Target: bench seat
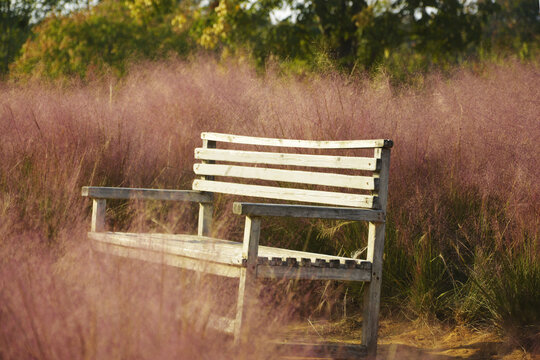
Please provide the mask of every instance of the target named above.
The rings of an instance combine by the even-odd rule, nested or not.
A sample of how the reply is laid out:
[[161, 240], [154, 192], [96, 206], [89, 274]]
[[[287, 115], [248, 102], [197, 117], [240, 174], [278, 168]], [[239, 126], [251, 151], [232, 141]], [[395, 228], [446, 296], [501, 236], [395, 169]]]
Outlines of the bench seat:
[[[89, 232], [88, 236], [93, 240], [92, 244], [95, 250], [121, 256], [170, 265], [213, 274], [230, 277], [240, 277], [241, 268], [247, 266], [242, 258], [242, 243], [209, 237], [194, 235], [147, 233], [103, 232]], [[259, 246], [257, 273], [258, 278], [288, 279], [337, 280], [371, 281], [371, 262], [364, 260], [265, 246]]]
[[[389, 175], [391, 139], [326, 141], [265, 138], [205, 132], [201, 134], [202, 146], [194, 149], [195, 161], [193, 165], [194, 178], [191, 189], [178, 190], [172, 189], [118, 188], [89, 186], [82, 189], [82, 195], [93, 199], [90, 237], [94, 249], [103, 253], [239, 279], [235, 318], [214, 317], [209, 323], [212, 327], [233, 335], [235, 344], [247, 344], [251, 336], [249, 318], [257, 316], [257, 278], [361, 281], [367, 283], [364, 287], [362, 344], [369, 357], [375, 358], [382, 277]], [[367, 222], [367, 234], [364, 260], [259, 245], [262, 222], [268, 217], [280, 217], [359, 221]], [[167, 201], [185, 201], [199, 203], [197, 235], [107, 232], [106, 207], [108, 199]], [[233, 203], [232, 213], [245, 219], [243, 242], [218, 239], [212, 229], [214, 204], [222, 204], [221, 195], [241, 200]], [[264, 203], [243, 201], [265, 198]]]

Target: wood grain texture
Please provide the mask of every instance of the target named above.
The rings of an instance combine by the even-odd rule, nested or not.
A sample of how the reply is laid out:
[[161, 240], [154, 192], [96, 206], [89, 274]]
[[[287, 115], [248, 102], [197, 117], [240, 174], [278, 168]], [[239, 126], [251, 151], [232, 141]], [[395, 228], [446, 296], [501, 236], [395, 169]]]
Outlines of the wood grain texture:
[[371, 282], [371, 269], [350, 269], [342, 267], [333, 268], [327, 267], [278, 266], [264, 265], [259, 265], [257, 268], [257, 278], [284, 279], [297, 279], [320, 280], [335, 280], [356, 281]]
[[163, 264], [170, 266], [227, 277], [236, 278], [240, 276], [241, 266], [232, 266], [228, 264], [216, 263], [205, 261], [198, 258], [188, 257], [162, 251], [151, 250], [139, 246], [135, 243], [130, 246], [112, 241], [106, 241], [98, 240], [96, 235], [101, 233], [89, 233], [89, 237], [93, 239], [92, 244], [92, 248], [97, 251], [112, 255], [154, 263]]
[[[199, 206], [198, 229], [198, 236], [209, 236], [212, 230], [213, 216], [213, 193], [204, 193], [212, 199], [212, 201], [208, 203], [200, 203]], [[216, 142], [211, 140], [203, 139], [203, 148], [216, 148]], [[214, 176], [203, 176], [199, 177], [204, 180], [214, 180]], [[213, 164], [213, 161], [203, 161], [203, 165], [209, 164]]]
[[[364, 292], [362, 344], [366, 345], [369, 358], [376, 358], [378, 331], [378, 320], [380, 305], [381, 290], [385, 233], [385, 223], [378, 223], [370, 222], [369, 227], [367, 253], [366, 260], [372, 263], [372, 281], [365, 287]], [[373, 154], [381, 159], [381, 167], [380, 172], [374, 175], [380, 177], [380, 183], [379, 192], [375, 194], [380, 198], [379, 206], [382, 211], [386, 211], [388, 192], [388, 185], [390, 162], [390, 149], [375, 149]]]
[[380, 210], [361, 209], [337, 207], [299, 205], [278, 204], [235, 202], [233, 205], [233, 213], [239, 215], [266, 216], [291, 217], [332, 219], [381, 222], [385, 222], [385, 213]]
[[91, 226], [91, 231], [96, 232], [100, 232], [105, 231], [106, 211], [106, 199], [93, 199], [92, 213]]
[[249, 330], [249, 320], [253, 310], [255, 301], [255, 284], [257, 276], [257, 266], [261, 219], [257, 217], [246, 216], [245, 223], [243, 244], [242, 245], [242, 259], [246, 260], [246, 266], [241, 269], [238, 294], [237, 299], [237, 306], [234, 333], [234, 339], [237, 344], [248, 340]]
[[211, 232], [213, 216], [213, 210], [214, 208], [212, 203], [200, 203], [199, 206], [198, 229], [198, 236], [210, 236]]
[[[242, 266], [242, 249], [243, 243], [215, 238], [194, 235], [184, 234], [140, 233], [110, 232], [99, 233], [89, 232], [88, 234], [89, 238], [100, 241], [112, 243], [124, 246], [134, 246], [153, 251], [163, 251], [178, 255], [203, 259], [207, 261], [211, 261], [238, 266]], [[300, 262], [302, 258], [309, 258], [314, 262], [319, 259], [327, 261], [335, 259], [340, 260], [340, 264], [345, 264], [345, 260], [354, 260], [358, 263], [365, 263], [365, 260], [358, 260], [346, 257], [323, 254], [265, 246], [259, 246], [258, 256], [261, 257], [285, 259], [289, 257], [294, 257]]]
[[[214, 273], [220, 275], [238, 277], [240, 273], [239, 269], [243, 266], [242, 259], [243, 243], [194, 235], [172, 234], [105, 232], [91, 232], [87, 235], [95, 243], [110, 245], [124, 256], [131, 253], [136, 254], [138, 259], [143, 259], [146, 251], [152, 259], [159, 255], [168, 255], [170, 259], [175, 259], [174, 266]], [[311, 260], [311, 267], [305, 269], [311, 269], [315, 267], [323, 268], [329, 268], [329, 261], [337, 259], [340, 265], [337, 271], [350, 270], [347, 262], [353, 260], [356, 264], [356, 270], [362, 270], [369, 274], [371, 269], [371, 263], [364, 260], [357, 260], [349, 258], [266, 246], [258, 246], [258, 258], [267, 258], [270, 266], [283, 266], [286, 270], [287, 258], [294, 258], [299, 265], [307, 259]], [[337, 276], [330, 272], [316, 272], [315, 278], [323, 278], [327, 273], [333, 280]], [[274, 276], [284, 273], [289, 274], [280, 269]], [[261, 269], [262, 265], [258, 265], [257, 271]], [[361, 279], [367, 279], [364, 274]], [[258, 276], [267, 277], [264, 274]]]
[[203, 194], [197, 191], [189, 190], [152, 189], [138, 188], [105, 187], [100, 187], [86, 186], [82, 188], [82, 196], [104, 199], [135, 199], [158, 200], [181, 201], [188, 201], [206, 203], [212, 202], [212, 197], [208, 194]]
[[322, 141], [312, 140], [302, 140], [288, 139], [270, 138], [256, 137], [216, 133], [208, 132], [204, 132], [200, 135], [202, 139], [212, 140], [220, 142], [224, 142], [251, 145], [257, 145], [281, 147], [308, 148], [319, 149], [357, 149], [366, 148], [393, 147], [393, 141], [385, 139], [363, 140]]
[[194, 172], [198, 175], [204, 175], [234, 177], [272, 181], [296, 183], [327, 186], [340, 187], [368, 190], [375, 190], [378, 183], [373, 177], [365, 176], [357, 176], [327, 173], [291, 170], [256, 167], [251, 167], [217, 164], [194, 164]]
[[255, 197], [284, 200], [332, 205], [347, 206], [362, 208], [371, 208], [377, 204], [377, 198], [370, 195], [351, 194], [325, 191], [308, 190], [291, 188], [263, 186], [259, 185], [243, 184], [215, 181], [194, 180], [192, 187], [195, 190], [228, 194], [243, 196]]
[[195, 148], [195, 159], [207, 160], [258, 164], [299, 166], [323, 168], [348, 169], [371, 171], [377, 170], [379, 165], [377, 159], [362, 157], [335, 156], [325, 155], [311, 155], [303, 154], [281, 153], [216, 149]]

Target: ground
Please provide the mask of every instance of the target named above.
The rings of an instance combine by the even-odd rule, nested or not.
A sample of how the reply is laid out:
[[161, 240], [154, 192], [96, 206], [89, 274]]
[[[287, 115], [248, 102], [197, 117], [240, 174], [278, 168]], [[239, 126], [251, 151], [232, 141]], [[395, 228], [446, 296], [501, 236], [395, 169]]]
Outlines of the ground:
[[[489, 359], [514, 360], [540, 360], [540, 353], [533, 354], [528, 352], [516, 345], [511, 345], [502, 337], [492, 330], [483, 329], [479, 330], [472, 329], [465, 326], [447, 326], [440, 324], [430, 324], [420, 321], [410, 321], [382, 320], [380, 326], [377, 359], [384, 360], [404, 359], [437, 360], [468, 359], [472, 360]], [[335, 323], [320, 321], [307, 321], [290, 327], [287, 333], [288, 337], [301, 337], [310, 341], [326, 341], [348, 343], [359, 343], [361, 331], [359, 324], [352, 320]]]

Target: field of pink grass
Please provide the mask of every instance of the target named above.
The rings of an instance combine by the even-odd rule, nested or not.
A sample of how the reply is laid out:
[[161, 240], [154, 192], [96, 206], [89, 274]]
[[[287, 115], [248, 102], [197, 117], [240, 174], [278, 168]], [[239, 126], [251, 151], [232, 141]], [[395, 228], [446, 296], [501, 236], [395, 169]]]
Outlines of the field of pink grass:
[[[329, 140], [388, 138], [394, 140], [390, 180], [388, 242], [385, 269], [383, 313], [398, 313], [456, 323], [493, 324], [513, 338], [524, 329], [534, 329], [522, 340], [533, 349], [538, 340], [540, 272], [539, 262], [540, 176], [540, 71], [537, 65], [509, 62], [502, 65], [487, 65], [480, 75], [458, 70], [448, 79], [434, 74], [427, 78], [423, 89], [393, 89], [386, 78], [360, 79], [332, 73], [303, 78], [283, 77], [270, 71], [260, 76], [251, 66], [235, 62], [219, 64], [203, 58], [192, 61], [142, 65], [132, 68], [128, 76], [86, 84], [0, 84], [0, 358], [231, 358], [230, 340], [208, 332], [205, 322], [212, 305], [205, 299], [222, 298], [224, 313], [234, 295], [234, 286], [185, 272], [92, 254], [85, 240], [89, 222], [90, 202], [79, 194], [83, 185], [188, 189], [192, 180], [193, 149], [201, 144], [200, 132], [209, 131], [268, 137]], [[358, 307], [360, 290], [356, 285], [311, 287], [302, 296], [283, 285], [260, 301], [266, 309], [280, 302], [285, 310], [265, 311], [263, 335], [290, 316], [343, 316], [343, 301], [349, 301], [349, 317]], [[177, 204], [111, 202], [108, 226], [114, 229], [145, 229], [169, 232], [194, 231], [197, 223], [193, 206]], [[310, 249], [330, 251], [348, 251], [357, 245], [348, 235], [363, 230], [346, 227], [329, 233], [328, 224], [308, 223], [317, 232]], [[225, 203], [216, 209], [216, 235], [238, 238], [243, 228]], [[289, 235], [297, 245], [306, 241], [303, 233], [297, 234], [287, 223], [267, 224], [268, 242], [279, 241], [278, 236]], [[511, 274], [512, 288], [504, 299], [492, 299], [499, 291], [489, 276]], [[266, 349], [233, 356], [272, 358], [265, 346], [254, 342], [254, 349]], [[507, 298], [513, 298], [519, 310], [505, 309]]]

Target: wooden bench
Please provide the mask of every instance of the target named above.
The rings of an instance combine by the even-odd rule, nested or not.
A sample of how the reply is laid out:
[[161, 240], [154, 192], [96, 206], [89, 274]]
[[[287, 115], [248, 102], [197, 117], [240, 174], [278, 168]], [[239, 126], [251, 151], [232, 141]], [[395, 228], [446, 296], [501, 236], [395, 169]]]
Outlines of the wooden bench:
[[[291, 279], [342, 280], [366, 282], [364, 302], [362, 342], [370, 356], [375, 356], [376, 350], [384, 241], [391, 140], [317, 141], [261, 138], [213, 133], [201, 133], [202, 147], [195, 149], [195, 159], [200, 161], [194, 165], [194, 172], [198, 178], [193, 181], [192, 190], [179, 190], [91, 187], [83, 187], [82, 195], [93, 198], [93, 205], [90, 238], [95, 249], [116, 255], [156, 262], [222, 276], [240, 278], [235, 319], [221, 318], [215, 322], [223, 330], [232, 333], [236, 342], [245, 340], [247, 336], [244, 319], [252, 308], [249, 303], [254, 296], [254, 283], [257, 278]], [[268, 216], [337, 219], [369, 222], [367, 254], [364, 260], [259, 245], [261, 219]], [[107, 232], [105, 228], [106, 199], [142, 199], [198, 202], [199, 206], [198, 235]], [[232, 209], [234, 214], [246, 216], [243, 243], [210, 237], [212, 228], [213, 200], [215, 192], [239, 197], [254, 197], [288, 202], [286, 204], [235, 202]], [[351, 149], [370, 149], [370, 157], [334, 155]], [[263, 147], [281, 152], [258, 151]], [[217, 142], [228, 149], [216, 148]], [[321, 155], [324, 150], [333, 154]]]

